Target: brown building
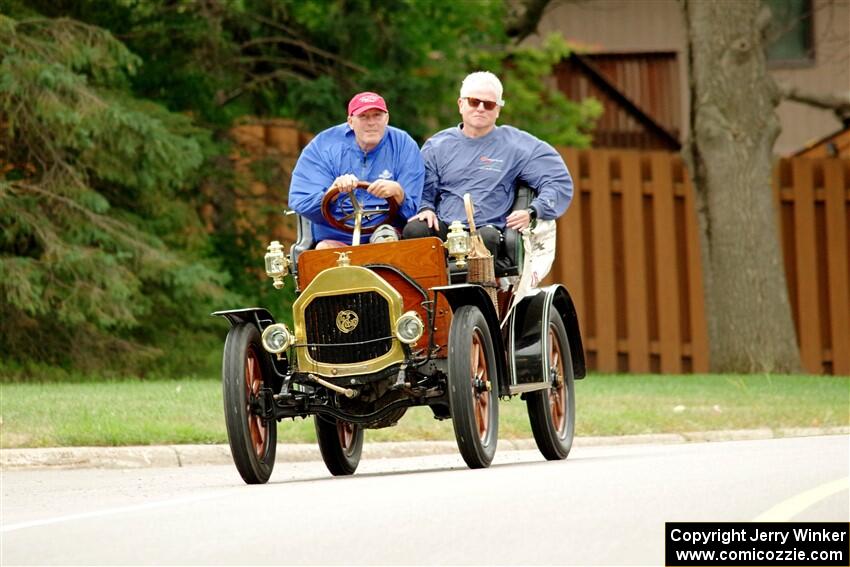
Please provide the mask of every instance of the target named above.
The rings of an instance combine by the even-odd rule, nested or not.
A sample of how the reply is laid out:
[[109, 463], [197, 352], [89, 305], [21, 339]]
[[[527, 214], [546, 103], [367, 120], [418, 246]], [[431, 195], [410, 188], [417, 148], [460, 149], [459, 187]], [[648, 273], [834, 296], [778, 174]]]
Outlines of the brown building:
[[[685, 26], [679, 0], [581, 0], [568, 2], [552, 2], [540, 24], [540, 37], [557, 31], [577, 47], [577, 54], [562, 63], [557, 72], [558, 85], [572, 99], [594, 96], [604, 103], [605, 111], [595, 133], [595, 146], [676, 150], [687, 135], [689, 110]], [[774, 12], [774, 41], [767, 52], [769, 65], [774, 79], [815, 92], [850, 92], [850, 0], [766, 0]], [[807, 146], [835, 133], [844, 127], [835, 113], [784, 100], [777, 109], [783, 130], [774, 147], [777, 155], [792, 155]]]

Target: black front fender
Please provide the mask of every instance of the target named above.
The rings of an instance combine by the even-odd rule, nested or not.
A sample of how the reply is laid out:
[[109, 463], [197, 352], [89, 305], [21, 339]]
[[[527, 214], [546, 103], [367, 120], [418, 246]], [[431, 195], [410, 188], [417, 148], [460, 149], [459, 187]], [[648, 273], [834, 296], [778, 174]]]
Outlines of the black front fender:
[[473, 284], [458, 284], [431, 288], [435, 293], [443, 293], [454, 312], [464, 305], [475, 305], [482, 311], [489, 328], [495, 352], [496, 363], [499, 379], [500, 392], [504, 394], [508, 393], [509, 379], [507, 371], [505, 347], [502, 338], [498, 316], [490, 297], [482, 286]]
[[212, 312], [210, 316], [219, 316], [227, 319], [231, 326], [235, 326], [241, 323], [255, 324], [258, 329], [261, 333], [267, 327], [276, 322], [271, 313], [266, 308], [253, 307], [255, 308], [247, 308]]
[[[213, 312], [210, 316], [218, 316], [227, 319], [231, 326], [231, 329], [241, 324], [255, 325], [259, 332], [261, 333], [270, 325], [275, 323], [274, 318], [269, 311], [264, 308], [253, 307], [255, 308], [247, 308]], [[289, 374], [289, 362], [285, 354], [277, 356], [269, 353], [263, 349], [262, 353], [268, 360], [276, 375], [274, 390], [276, 392], [280, 391], [280, 386], [285, 375]]]

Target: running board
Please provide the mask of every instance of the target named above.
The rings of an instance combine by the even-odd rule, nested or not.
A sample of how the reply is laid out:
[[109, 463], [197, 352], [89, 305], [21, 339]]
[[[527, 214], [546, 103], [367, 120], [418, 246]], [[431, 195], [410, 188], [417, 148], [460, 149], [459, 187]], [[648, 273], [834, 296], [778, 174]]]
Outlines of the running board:
[[550, 387], [550, 384], [546, 382], [538, 382], [536, 383], [532, 383], [512, 385], [509, 386], [509, 394], [512, 395], [528, 392], [547, 389]]

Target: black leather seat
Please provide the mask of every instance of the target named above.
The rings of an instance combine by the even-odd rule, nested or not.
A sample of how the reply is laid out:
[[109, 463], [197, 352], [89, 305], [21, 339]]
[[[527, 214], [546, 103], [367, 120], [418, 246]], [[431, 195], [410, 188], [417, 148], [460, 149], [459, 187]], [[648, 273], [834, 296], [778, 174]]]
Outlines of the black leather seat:
[[[500, 252], [495, 261], [494, 269], [497, 277], [520, 275], [524, 259], [524, 250], [521, 234], [516, 229], [505, 229], [500, 246]], [[292, 262], [291, 271], [297, 276], [297, 266], [298, 256], [304, 251], [312, 249], [316, 245], [312, 231], [312, 223], [304, 216], [298, 215], [296, 243], [291, 246], [290, 255]], [[527, 185], [519, 184], [516, 190], [516, 197], [511, 211], [528, 209], [533, 197], [533, 192]], [[465, 280], [465, 270], [457, 269], [454, 262], [450, 262], [451, 273], [453, 281]]]
[[312, 223], [305, 217], [301, 215], [296, 215], [298, 220], [297, 223], [297, 236], [296, 241], [291, 247], [290, 252], [290, 256], [292, 264], [290, 268], [291, 272], [297, 277], [298, 263], [298, 258], [302, 252], [312, 249], [316, 245], [312, 231]]
[[[498, 255], [495, 259], [494, 270], [496, 277], [517, 276], [521, 275], [524, 258], [524, 250], [521, 233], [517, 230], [506, 228], [503, 232]], [[520, 183], [517, 187], [515, 200], [511, 211], [528, 209], [533, 198], [533, 191], [526, 185]], [[466, 270], [457, 268], [454, 262], [449, 261], [452, 283], [459, 283], [465, 281], [466, 275]]]
[[[497, 277], [521, 274], [524, 257], [524, 249], [521, 235], [518, 230], [506, 228], [503, 234], [500, 253], [495, 262], [495, 273]], [[533, 192], [527, 185], [521, 184], [517, 187], [515, 200], [511, 210], [515, 211], [528, 209], [533, 198]]]

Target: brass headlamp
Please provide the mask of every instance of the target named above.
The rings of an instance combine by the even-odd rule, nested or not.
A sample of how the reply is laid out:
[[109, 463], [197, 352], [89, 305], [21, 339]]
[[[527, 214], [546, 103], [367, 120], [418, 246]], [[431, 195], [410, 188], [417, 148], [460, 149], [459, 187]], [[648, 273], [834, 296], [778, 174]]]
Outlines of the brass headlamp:
[[264, 258], [265, 262], [265, 268], [267, 275], [273, 279], [273, 284], [276, 289], [281, 289], [284, 285], [283, 279], [289, 272], [289, 266], [290, 262], [289, 258], [285, 255], [284, 250], [279, 241], [272, 241], [268, 248]]
[[470, 250], [469, 235], [464, 228], [463, 224], [459, 221], [455, 220], [451, 224], [447, 235], [447, 239], [444, 245], [448, 250], [449, 255], [454, 259], [458, 268], [463, 268], [466, 264], [466, 258]]

